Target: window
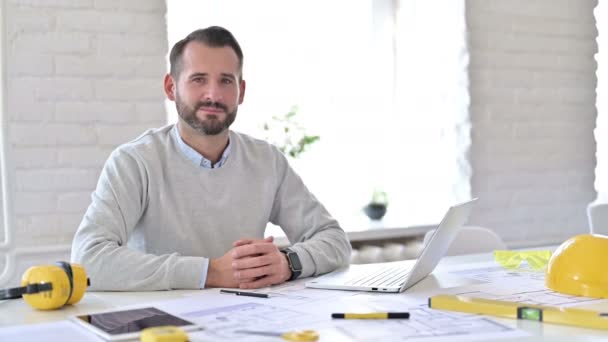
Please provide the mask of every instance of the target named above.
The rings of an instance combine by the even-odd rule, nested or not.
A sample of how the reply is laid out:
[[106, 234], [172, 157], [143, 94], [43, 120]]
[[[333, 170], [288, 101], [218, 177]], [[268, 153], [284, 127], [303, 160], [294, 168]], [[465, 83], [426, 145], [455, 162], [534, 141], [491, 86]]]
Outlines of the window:
[[[168, 1], [168, 37], [170, 46], [193, 30], [213, 25], [224, 26], [236, 36], [244, 51], [244, 77], [247, 81], [247, 92], [233, 129], [262, 138], [261, 125], [275, 115], [286, 113], [294, 104], [299, 107], [300, 123], [322, 138], [292, 164], [311, 190], [340, 221], [345, 228], [365, 222], [360, 209], [369, 201], [375, 187], [387, 191], [390, 203], [385, 220], [391, 225], [402, 226], [435, 223], [441, 218], [448, 205], [469, 196], [467, 165], [461, 166], [468, 141], [466, 118], [467, 102], [461, 102], [454, 88], [463, 87], [466, 101], [466, 52], [463, 33], [454, 41], [453, 27], [427, 32], [431, 24], [424, 25], [424, 20], [452, 20], [464, 30], [464, 5], [457, 2], [436, 14], [437, 4], [425, 5], [423, 1], [374, 0], [298, 1], [271, 0], [255, 1], [217, 0], [213, 1]], [[168, 105], [170, 122], [176, 120], [174, 103]], [[462, 73], [444, 71], [461, 64]], [[415, 20], [419, 12], [430, 17]]]

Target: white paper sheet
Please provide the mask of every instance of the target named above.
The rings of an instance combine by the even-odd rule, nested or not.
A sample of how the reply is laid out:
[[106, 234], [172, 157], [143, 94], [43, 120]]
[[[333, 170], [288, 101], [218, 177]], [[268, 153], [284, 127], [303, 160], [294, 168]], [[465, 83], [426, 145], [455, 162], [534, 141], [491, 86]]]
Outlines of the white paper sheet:
[[467, 296], [510, 301], [541, 305], [564, 306], [574, 306], [586, 304], [594, 304], [607, 301], [608, 300], [562, 294], [548, 289], [545, 284], [545, 273], [542, 271], [533, 271], [528, 269], [516, 270], [508, 270], [492, 262], [490, 263], [478, 264], [471, 268], [467, 268], [450, 271], [451, 274], [457, 275], [486, 282], [487, 283], [469, 287], [463, 287], [457, 294], [462, 294]]
[[[428, 309], [426, 299], [411, 297], [400, 294], [376, 294], [360, 292], [305, 289], [292, 285], [258, 291], [276, 295], [270, 298], [261, 298], [225, 295], [212, 291], [205, 291], [199, 296], [154, 304], [159, 308], [182, 316], [203, 326], [205, 330], [191, 335], [193, 340], [242, 341], [271, 341], [271, 338], [240, 334], [235, 330], [260, 330], [278, 332], [311, 329], [319, 331], [323, 340], [351, 340], [364, 341], [369, 340], [402, 339], [431, 341], [435, 339], [448, 339], [452, 341], [466, 341], [523, 336], [528, 335], [521, 331], [486, 318], [473, 315], [450, 313]], [[331, 319], [331, 313], [360, 312], [376, 312], [379, 311], [407, 311], [411, 313], [410, 320], [351, 320]]]
[[512, 270], [506, 269], [494, 262], [487, 262], [461, 267], [453, 270], [448, 273], [483, 282], [502, 283], [522, 283], [532, 285], [543, 284], [545, 277], [544, 271], [539, 271], [531, 269], [527, 267], [523, 267], [519, 269]]
[[411, 315], [409, 320], [361, 321], [345, 321], [336, 327], [355, 340], [390, 340], [394, 335], [398, 339], [407, 339], [407, 341], [437, 341], [441, 340], [458, 341], [464, 341], [487, 340], [503, 338], [515, 338], [529, 335], [524, 332], [497, 322], [491, 319], [469, 314], [433, 310], [428, 308], [428, 297], [413, 297], [401, 295], [394, 295], [388, 296], [379, 294], [362, 293], [349, 299], [354, 302], [364, 302], [376, 312], [407, 311]]
[[92, 342], [98, 342], [105, 341], [92, 333], [70, 321], [60, 321], [48, 323], [27, 325], [22, 325], [0, 328], [0, 341], [39, 342], [75, 341]]

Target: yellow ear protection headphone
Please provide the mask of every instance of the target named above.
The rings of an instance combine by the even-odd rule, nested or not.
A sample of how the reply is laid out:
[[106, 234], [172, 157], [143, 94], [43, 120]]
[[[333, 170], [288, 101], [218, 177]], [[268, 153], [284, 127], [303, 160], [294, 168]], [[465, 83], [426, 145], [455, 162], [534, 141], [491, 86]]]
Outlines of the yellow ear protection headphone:
[[77, 264], [71, 264], [63, 261], [59, 261], [54, 265], [47, 265], [30, 267], [22, 276], [21, 287], [0, 290], [0, 300], [22, 298], [32, 307], [43, 310], [57, 309], [66, 304], [74, 304], [81, 300], [90, 282], [83, 267]]

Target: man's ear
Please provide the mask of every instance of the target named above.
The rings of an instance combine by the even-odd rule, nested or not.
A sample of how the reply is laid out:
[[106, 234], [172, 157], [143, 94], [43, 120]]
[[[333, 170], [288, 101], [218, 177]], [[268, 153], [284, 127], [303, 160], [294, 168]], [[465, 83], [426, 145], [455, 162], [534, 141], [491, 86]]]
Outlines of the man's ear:
[[239, 105], [243, 103], [244, 97], [245, 96], [246, 84], [245, 80], [241, 80], [239, 86], [240, 93], [239, 98]]
[[166, 74], [164, 80], [164, 91], [168, 99], [172, 101], [175, 101], [175, 82], [173, 78], [170, 74]]

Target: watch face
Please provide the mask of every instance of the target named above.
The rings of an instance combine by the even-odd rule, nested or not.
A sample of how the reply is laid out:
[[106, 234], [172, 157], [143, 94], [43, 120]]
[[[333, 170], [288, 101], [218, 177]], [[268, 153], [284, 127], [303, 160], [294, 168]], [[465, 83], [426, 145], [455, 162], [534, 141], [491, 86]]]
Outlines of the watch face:
[[296, 253], [297, 252], [290, 251], [287, 255], [292, 267], [292, 270], [296, 271], [300, 271], [302, 270], [302, 266], [300, 262], [299, 258]]

